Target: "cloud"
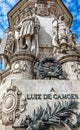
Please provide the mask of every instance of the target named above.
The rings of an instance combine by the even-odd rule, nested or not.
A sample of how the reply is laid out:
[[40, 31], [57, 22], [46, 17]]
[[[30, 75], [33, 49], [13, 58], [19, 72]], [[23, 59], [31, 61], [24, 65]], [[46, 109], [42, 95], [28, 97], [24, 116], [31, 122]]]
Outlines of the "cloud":
[[[80, 26], [79, 28], [80, 24], [80, 0], [62, 0], [68, 9], [72, 14], [74, 19], [73, 20], [71, 28], [72, 32], [76, 33], [77, 35], [77, 39], [80, 43]], [[2, 37], [4, 33], [3, 34], [4, 31], [8, 26], [7, 13], [19, 0], [0, 0], [0, 37]]]
[[12, 6], [14, 6], [17, 2], [19, 0], [7, 0], [7, 3], [11, 5]]
[[0, 0], [0, 37], [3, 37], [5, 29], [8, 27], [8, 21], [7, 14], [10, 9], [19, 1], [17, 0]]
[[11, 7], [7, 4], [5, 2], [1, 2], [0, 5], [0, 10], [2, 15], [7, 15], [7, 13], [10, 9]]

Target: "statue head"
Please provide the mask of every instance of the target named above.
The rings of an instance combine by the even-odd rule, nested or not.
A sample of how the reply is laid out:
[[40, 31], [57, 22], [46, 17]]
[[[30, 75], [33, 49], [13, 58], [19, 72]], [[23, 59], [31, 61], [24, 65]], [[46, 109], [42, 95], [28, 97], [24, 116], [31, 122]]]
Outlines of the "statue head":
[[32, 12], [30, 8], [27, 8], [26, 10], [27, 16], [32, 16]]

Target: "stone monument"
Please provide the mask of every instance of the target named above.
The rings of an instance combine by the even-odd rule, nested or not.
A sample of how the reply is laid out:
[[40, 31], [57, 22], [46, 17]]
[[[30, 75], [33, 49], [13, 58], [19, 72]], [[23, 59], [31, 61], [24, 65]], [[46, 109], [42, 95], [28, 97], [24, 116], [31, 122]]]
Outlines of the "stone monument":
[[4, 38], [0, 40], [1, 41], [0, 46], [0, 56], [2, 63], [2, 69], [0, 72], [0, 129], [3, 130], [79, 130], [80, 128], [80, 69], [80, 46], [76, 39], [76, 34], [73, 34], [70, 30], [71, 23], [73, 18], [72, 16], [61, 0], [20, 0], [8, 13], [8, 17], [9, 27], [6, 31]]

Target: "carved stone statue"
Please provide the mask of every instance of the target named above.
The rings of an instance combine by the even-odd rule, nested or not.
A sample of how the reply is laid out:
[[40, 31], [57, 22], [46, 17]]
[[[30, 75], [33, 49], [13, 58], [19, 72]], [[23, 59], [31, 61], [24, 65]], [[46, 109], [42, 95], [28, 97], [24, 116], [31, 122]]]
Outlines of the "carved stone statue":
[[28, 51], [32, 51], [34, 50], [30, 47], [34, 45], [34, 46], [37, 46], [33, 44], [35, 44], [35, 42], [36, 42], [34, 37], [36, 36], [34, 36], [36, 32], [34, 31], [37, 30], [37, 34], [39, 29], [40, 24], [38, 18], [31, 13], [33, 12], [29, 9], [27, 9], [26, 16], [19, 24], [16, 28], [19, 29], [20, 33], [19, 37], [23, 39], [23, 45], [22, 49], [27, 49]]
[[61, 52], [65, 52], [66, 48], [67, 40], [67, 29], [66, 31], [67, 26], [64, 20], [64, 16], [62, 14], [60, 17], [59, 15], [58, 24], [58, 39], [60, 44], [61, 50]]
[[53, 36], [52, 40], [53, 50], [54, 56], [56, 52], [57, 53], [58, 48], [59, 49], [58, 36], [58, 21], [56, 17], [52, 22], [52, 26]]
[[7, 41], [4, 51], [4, 56], [6, 60], [5, 61], [5, 67], [3, 68], [7, 68], [6, 67], [9, 62], [11, 54], [12, 55], [14, 51], [15, 38], [13, 32], [9, 32], [8, 34]]
[[34, 33], [31, 45], [31, 52], [33, 55], [34, 53], [37, 58], [39, 51], [38, 35], [38, 33], [40, 29], [40, 23], [38, 17], [35, 16], [35, 14], [34, 14], [35, 20]]
[[76, 34], [72, 34], [72, 37], [74, 45], [79, 45], [78, 41], [76, 39]]
[[55, 56], [55, 53], [59, 52], [59, 51], [63, 53], [66, 53], [66, 51], [72, 49], [72, 48], [76, 48], [76, 46], [78, 43], [75, 38], [75, 37], [74, 33], [73, 35], [69, 28], [66, 24], [64, 20], [64, 16], [62, 15], [60, 15], [58, 20], [56, 17], [52, 22], [52, 25], [53, 29], [52, 27], [53, 33], [53, 40], [52, 38], [53, 52]]
[[68, 41], [68, 48], [69, 50], [73, 49], [77, 49], [76, 46], [79, 45], [79, 44], [76, 39], [76, 34], [72, 34], [72, 33], [68, 27], [67, 30], [67, 35], [68, 39], [67, 37]]

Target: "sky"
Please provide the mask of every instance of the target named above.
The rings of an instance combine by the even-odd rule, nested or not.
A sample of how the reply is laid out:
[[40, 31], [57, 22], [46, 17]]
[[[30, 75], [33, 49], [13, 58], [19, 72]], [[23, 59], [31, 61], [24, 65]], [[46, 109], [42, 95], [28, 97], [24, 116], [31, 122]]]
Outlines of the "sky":
[[[80, 43], [80, 0], [62, 0], [66, 6], [73, 16], [73, 21], [71, 27], [71, 31], [74, 33], [76, 33], [78, 42]], [[7, 13], [18, 1], [19, 0], [0, 0], [0, 38], [2, 38], [4, 34], [5, 30], [8, 26]]]

